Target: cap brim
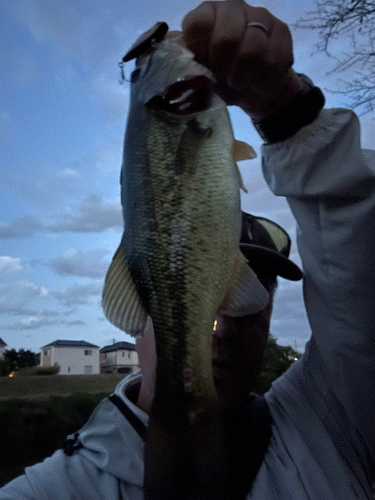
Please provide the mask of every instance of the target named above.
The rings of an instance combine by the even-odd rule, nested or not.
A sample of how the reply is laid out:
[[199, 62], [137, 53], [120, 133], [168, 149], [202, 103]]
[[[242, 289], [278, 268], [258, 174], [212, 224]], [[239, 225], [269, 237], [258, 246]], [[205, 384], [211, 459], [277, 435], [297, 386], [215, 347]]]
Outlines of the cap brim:
[[256, 245], [248, 244], [240, 244], [240, 248], [242, 252], [249, 261], [250, 267], [252, 263], [257, 266], [261, 267], [264, 271], [266, 273], [277, 275], [292, 281], [298, 281], [302, 279], [303, 274], [300, 268], [296, 264], [286, 257], [279, 253], [270, 249]]

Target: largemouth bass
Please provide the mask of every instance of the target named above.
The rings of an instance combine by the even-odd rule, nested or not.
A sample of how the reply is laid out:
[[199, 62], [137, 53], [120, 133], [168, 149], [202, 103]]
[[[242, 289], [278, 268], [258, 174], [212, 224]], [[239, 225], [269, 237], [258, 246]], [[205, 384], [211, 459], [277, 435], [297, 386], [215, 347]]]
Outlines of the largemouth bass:
[[131, 99], [126, 130], [121, 178], [121, 196], [125, 229], [122, 240], [107, 274], [103, 295], [103, 307], [107, 318], [120, 329], [134, 336], [143, 334], [148, 315], [152, 320], [155, 334], [157, 355], [155, 391], [145, 447], [145, 496], [146, 500], [228, 499], [222, 430], [211, 366], [211, 347], [213, 323], [218, 312], [234, 315], [256, 313], [268, 304], [268, 294], [247, 264], [239, 249], [241, 226], [240, 193], [240, 176], [235, 160], [253, 156], [250, 146], [235, 141], [226, 105], [213, 91], [213, 79], [209, 70], [195, 61], [193, 54], [183, 45], [181, 33], [168, 31], [166, 23], [159, 23], [138, 39], [123, 60], [137, 59], [131, 79]]

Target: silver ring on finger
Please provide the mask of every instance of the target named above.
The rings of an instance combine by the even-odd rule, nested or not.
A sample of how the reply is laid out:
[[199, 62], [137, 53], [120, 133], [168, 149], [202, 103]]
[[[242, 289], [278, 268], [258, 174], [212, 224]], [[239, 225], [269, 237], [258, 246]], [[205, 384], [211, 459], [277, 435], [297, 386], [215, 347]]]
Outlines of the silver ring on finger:
[[246, 23], [246, 28], [252, 27], [261, 29], [268, 37], [269, 31], [269, 30], [263, 23], [256, 21], [250, 21]]

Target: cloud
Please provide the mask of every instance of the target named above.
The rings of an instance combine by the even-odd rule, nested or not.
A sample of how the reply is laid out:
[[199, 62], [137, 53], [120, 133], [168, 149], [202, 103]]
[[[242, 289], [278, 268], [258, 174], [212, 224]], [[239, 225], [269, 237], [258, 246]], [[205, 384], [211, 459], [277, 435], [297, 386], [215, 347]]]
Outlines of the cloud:
[[0, 293], [13, 293], [17, 297], [23, 300], [34, 298], [42, 298], [47, 296], [49, 292], [45, 287], [38, 286], [31, 282], [27, 280], [19, 280], [12, 282], [6, 282], [0, 283]]
[[[77, 208], [71, 208], [70, 211], [60, 216], [58, 222], [54, 224], [47, 225], [38, 218], [31, 216], [25, 216], [16, 218], [8, 223], [0, 222], [0, 239], [17, 238], [27, 238], [32, 237], [41, 232], [60, 233], [68, 232], [79, 233], [97, 233], [102, 232], [108, 229], [122, 229], [123, 227], [121, 204], [118, 200], [106, 200], [95, 194], [89, 194]], [[66, 174], [68, 175], [75, 175], [73, 171]]]
[[51, 324], [51, 322], [47, 320], [42, 321], [42, 319], [35, 316], [28, 316], [28, 317], [21, 319], [19, 322], [20, 327], [26, 329], [39, 327], [43, 325], [43, 323], [46, 324]]
[[[39, 286], [27, 280], [8, 280], [0, 283], [0, 314], [3, 316], [10, 316], [31, 317], [40, 314], [37, 307], [35, 307], [35, 303], [44, 306], [48, 298], [49, 292], [45, 287]], [[30, 308], [29, 309], [28, 304], [32, 302], [34, 307]], [[42, 313], [41, 315], [46, 316], [47, 314]]]
[[15, 305], [11, 306], [0, 303], [0, 314], [6, 314], [16, 316], [29, 316], [37, 314], [36, 310], [25, 309], [23, 305]]
[[32, 316], [28, 316], [10, 325], [0, 326], [0, 330], [34, 330], [55, 325], [79, 326], [86, 324], [81, 320], [65, 321], [67, 320], [52, 320], [44, 317]]
[[84, 252], [74, 248], [69, 248], [60, 255], [51, 261], [50, 266], [57, 274], [64, 276], [69, 275], [93, 278], [103, 278], [109, 266], [109, 262], [104, 259], [105, 252], [102, 250], [97, 250]]
[[[294, 282], [286, 280], [279, 278], [279, 288], [276, 295], [275, 304], [275, 308], [274, 312], [289, 313], [294, 310], [295, 314], [301, 313], [305, 314], [303, 300], [302, 285], [302, 281]], [[297, 309], [296, 304], [299, 304]]]
[[39, 313], [40, 316], [51, 317], [55, 317], [61, 314], [60, 313], [60, 312], [52, 310], [49, 310], [45, 309]]
[[271, 324], [271, 332], [278, 340], [280, 344], [294, 346], [295, 342], [298, 342], [299, 350], [301, 350], [310, 337], [311, 333], [303, 301], [302, 286], [302, 282], [291, 282], [283, 279], [279, 279], [280, 283], [275, 297], [273, 314]]
[[43, 287], [38, 287], [37, 290], [38, 296], [41, 297], [45, 297], [49, 293], [47, 289]]
[[[27, 208], [33, 206], [45, 217], [52, 217], [57, 210], [61, 210], [70, 199], [74, 204], [81, 199], [84, 193], [91, 191], [91, 182], [97, 181], [89, 173], [89, 167], [92, 171], [92, 161], [89, 165], [90, 158], [81, 156], [64, 164], [64, 160], [51, 157], [49, 160], [31, 155], [28, 159], [29, 153], [25, 153], [21, 159], [18, 154], [11, 156], [9, 165], [3, 165], [4, 175], [4, 188], [14, 190], [17, 194], [18, 202], [20, 206], [26, 202]], [[33, 215], [30, 210], [21, 215]], [[30, 131], [28, 135], [29, 139], [31, 135], [37, 133]], [[19, 123], [21, 131], [23, 125]], [[39, 133], [43, 135], [43, 130]]]
[[[0, 314], [6, 315], [17, 316], [33, 317], [34, 316], [50, 318], [59, 316], [61, 314], [59, 311], [46, 309], [39, 311], [35, 309], [26, 309], [22, 304], [7, 305], [0, 302]], [[63, 313], [66, 315], [66, 312]]]
[[70, 181], [76, 181], [77, 179], [81, 179], [82, 177], [81, 173], [76, 170], [77, 169], [70, 168], [67, 168], [63, 169], [58, 172], [58, 176], [62, 179]]
[[103, 281], [99, 280], [88, 284], [80, 285], [75, 285], [69, 288], [64, 291], [51, 291], [51, 295], [57, 299], [64, 307], [74, 307], [78, 305], [84, 305], [90, 303], [90, 299], [93, 297], [97, 297], [101, 295], [103, 287]]
[[21, 262], [20, 258], [15, 258], [8, 256], [0, 256], [0, 272], [2, 271], [13, 272], [17, 272], [21, 270], [22, 268], [20, 261]]
[[70, 232], [77, 233], [96, 233], [104, 231], [111, 228], [123, 228], [121, 209], [121, 205], [117, 200], [113, 201], [104, 200], [99, 195], [91, 194], [86, 197], [76, 211], [65, 214], [61, 216], [60, 221], [55, 224], [48, 226], [49, 231], [56, 233]]
[[25, 216], [16, 218], [9, 223], [0, 223], [0, 239], [11, 238], [26, 238], [34, 236], [35, 234], [44, 230], [45, 228], [43, 223], [38, 219], [34, 217], [30, 216]]

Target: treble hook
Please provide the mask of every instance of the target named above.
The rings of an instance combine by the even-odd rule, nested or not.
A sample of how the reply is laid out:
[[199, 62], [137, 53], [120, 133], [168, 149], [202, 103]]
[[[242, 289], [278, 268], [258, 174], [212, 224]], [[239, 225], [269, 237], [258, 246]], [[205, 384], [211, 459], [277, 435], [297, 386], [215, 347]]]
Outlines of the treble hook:
[[121, 75], [121, 79], [119, 81], [120, 84], [122, 85], [124, 81], [127, 81], [125, 76], [125, 72], [124, 69], [125, 65], [124, 61], [120, 61], [118, 64], [119, 69], [120, 67]]

